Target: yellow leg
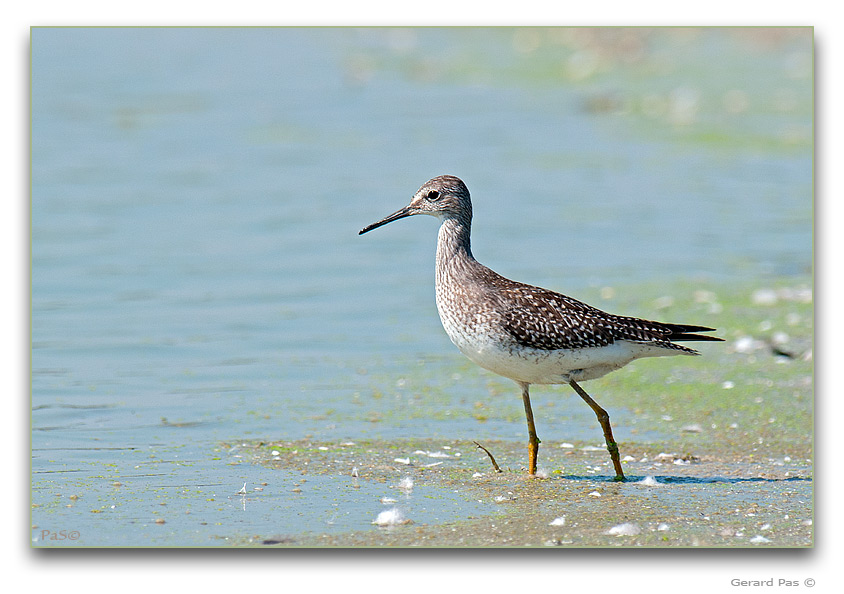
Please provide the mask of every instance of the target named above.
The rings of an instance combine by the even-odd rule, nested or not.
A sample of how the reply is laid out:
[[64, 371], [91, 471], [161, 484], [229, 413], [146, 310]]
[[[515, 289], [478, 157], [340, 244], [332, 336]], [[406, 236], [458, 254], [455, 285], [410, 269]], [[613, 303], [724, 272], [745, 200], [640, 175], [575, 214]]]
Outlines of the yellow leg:
[[528, 427], [529, 439], [529, 473], [535, 476], [537, 469], [537, 461], [539, 445], [541, 443], [536, 434], [534, 419], [529, 396], [529, 383], [518, 382], [522, 390], [522, 395]]
[[609, 453], [611, 457], [616, 474], [615, 480], [621, 481], [625, 480], [619, 457], [619, 450], [613, 436], [608, 413], [601, 407], [573, 380], [568, 383], [577, 393], [590, 407], [596, 414], [603, 431]]

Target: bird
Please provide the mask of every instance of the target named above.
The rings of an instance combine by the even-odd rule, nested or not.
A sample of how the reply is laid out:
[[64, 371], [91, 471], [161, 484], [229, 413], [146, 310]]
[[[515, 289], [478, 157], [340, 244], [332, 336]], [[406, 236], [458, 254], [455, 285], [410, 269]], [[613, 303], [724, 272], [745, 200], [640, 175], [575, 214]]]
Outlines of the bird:
[[358, 231], [361, 235], [394, 221], [416, 215], [432, 215], [440, 220], [436, 254], [436, 304], [443, 327], [453, 344], [474, 363], [500, 376], [513, 380], [521, 390], [528, 430], [528, 473], [536, 477], [539, 446], [529, 392], [530, 385], [568, 384], [595, 413], [602, 429], [617, 481], [626, 481], [608, 414], [581, 386], [580, 382], [599, 378], [639, 358], [678, 355], [700, 355], [698, 351], [677, 343], [685, 341], [723, 341], [718, 337], [699, 333], [716, 331], [706, 326], [666, 323], [608, 313], [560, 293], [505, 278], [477, 261], [471, 251], [472, 204], [468, 188], [461, 179], [452, 175], [441, 175], [431, 179], [420, 187], [406, 206]]

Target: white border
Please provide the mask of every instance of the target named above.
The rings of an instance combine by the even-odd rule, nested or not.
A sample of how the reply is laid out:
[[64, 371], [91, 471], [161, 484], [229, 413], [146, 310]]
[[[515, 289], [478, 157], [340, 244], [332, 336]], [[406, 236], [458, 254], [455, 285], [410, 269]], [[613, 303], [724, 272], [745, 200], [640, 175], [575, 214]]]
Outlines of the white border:
[[[424, 2], [279, 2], [243, 0], [235, 3], [186, 2], [153, 0], [138, 4], [81, 0], [73, 1], [7, 2], [2, 20], [3, 111], [3, 177], [9, 187], [2, 203], [3, 276], [10, 280], [2, 291], [5, 398], [11, 405], [10, 414], [4, 414], [5, 458], [14, 464], [6, 477], [7, 490], [12, 496], [3, 548], [6, 584], [42, 592], [75, 591], [169, 592], [189, 588], [196, 591], [240, 593], [307, 588], [313, 592], [352, 590], [379, 591], [519, 592], [532, 589], [598, 593], [639, 588], [652, 592], [704, 592], [745, 591], [728, 585], [730, 577], [788, 577], [817, 579], [816, 588], [796, 588], [804, 592], [832, 592], [841, 553], [841, 483], [834, 420], [841, 419], [841, 398], [828, 372], [839, 362], [842, 312], [840, 293], [841, 208], [844, 197], [839, 180], [831, 171], [840, 169], [842, 55], [836, 4], [827, 0], [777, 3], [712, 0], [706, 3], [597, 1], [593, 3], [524, 0], [493, 8], [492, 3], [431, 0]], [[800, 25], [816, 27], [816, 213], [817, 394], [824, 412], [817, 425], [817, 543], [814, 551], [799, 553], [783, 551], [736, 551], [732, 555], [653, 550], [627, 554], [532, 551], [493, 551], [469, 554], [458, 550], [395, 554], [378, 551], [360, 552], [242, 551], [237, 554], [214, 552], [185, 555], [172, 551], [150, 555], [67, 551], [46, 553], [29, 550], [28, 523], [28, 363], [29, 27], [35, 25], [349, 25], [353, 24], [386, 25], [514, 24], [549, 25]]]

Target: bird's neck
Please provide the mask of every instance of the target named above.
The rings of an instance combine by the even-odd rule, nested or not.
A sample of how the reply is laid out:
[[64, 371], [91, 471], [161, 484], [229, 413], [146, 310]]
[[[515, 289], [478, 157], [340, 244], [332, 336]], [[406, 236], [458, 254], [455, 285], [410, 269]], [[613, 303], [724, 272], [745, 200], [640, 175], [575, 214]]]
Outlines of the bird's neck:
[[470, 244], [470, 240], [471, 222], [454, 218], [448, 218], [443, 221], [439, 229], [437, 249], [437, 259], [451, 259], [455, 257], [473, 259]]
[[463, 269], [465, 264], [474, 262], [470, 245], [471, 221], [457, 218], [450, 218], [443, 220], [439, 230], [437, 249], [437, 277], [439, 281], [443, 275], [454, 274], [455, 270]]

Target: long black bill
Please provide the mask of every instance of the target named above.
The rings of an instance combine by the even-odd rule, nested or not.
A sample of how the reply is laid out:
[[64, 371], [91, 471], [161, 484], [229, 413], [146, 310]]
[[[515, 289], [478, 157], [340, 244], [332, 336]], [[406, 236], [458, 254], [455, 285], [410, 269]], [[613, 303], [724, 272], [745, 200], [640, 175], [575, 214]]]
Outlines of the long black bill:
[[365, 227], [358, 233], [361, 235], [376, 228], [380, 227], [396, 220], [416, 214], [416, 211], [409, 205], [386, 217], [379, 221]]

